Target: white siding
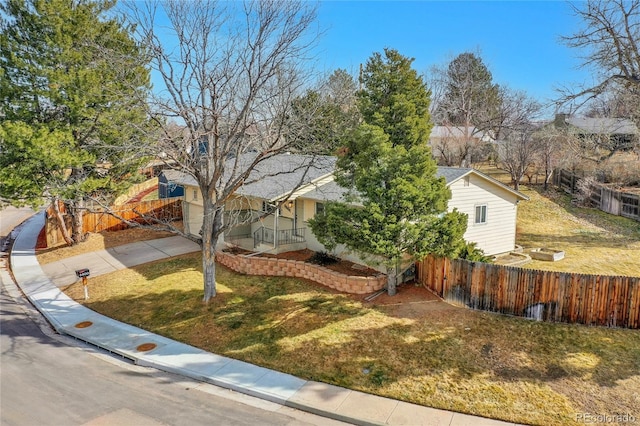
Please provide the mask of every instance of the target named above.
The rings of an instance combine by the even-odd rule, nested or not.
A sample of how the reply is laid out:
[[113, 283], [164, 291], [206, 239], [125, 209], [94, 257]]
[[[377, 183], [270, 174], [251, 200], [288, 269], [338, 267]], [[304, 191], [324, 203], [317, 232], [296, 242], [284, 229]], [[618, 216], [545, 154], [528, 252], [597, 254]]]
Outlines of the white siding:
[[[507, 252], [513, 250], [515, 246], [515, 236], [518, 198], [513, 194], [495, 184], [471, 173], [468, 187], [464, 185], [464, 179], [460, 179], [449, 186], [453, 195], [449, 203], [449, 212], [455, 208], [468, 215], [468, 224], [464, 239], [470, 242], [476, 242], [478, 247], [484, 250], [485, 254], [490, 255]], [[487, 211], [486, 224], [474, 224], [475, 208], [479, 205], [487, 205]]]
[[199, 205], [185, 201], [183, 205], [183, 213], [185, 218], [184, 222], [185, 230], [188, 234], [199, 236], [199, 233], [202, 227], [203, 217], [203, 207]]
[[184, 202], [195, 204], [202, 206], [202, 196], [198, 187], [194, 186], [185, 186], [185, 189]]

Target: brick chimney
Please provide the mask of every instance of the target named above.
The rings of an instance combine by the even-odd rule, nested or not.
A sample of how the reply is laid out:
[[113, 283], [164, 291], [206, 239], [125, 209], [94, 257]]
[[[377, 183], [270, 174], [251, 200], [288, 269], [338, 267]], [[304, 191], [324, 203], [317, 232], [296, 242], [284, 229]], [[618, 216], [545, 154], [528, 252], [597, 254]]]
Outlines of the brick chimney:
[[569, 116], [569, 114], [565, 113], [557, 113], [554, 120], [554, 126], [557, 128], [562, 128], [566, 127], [567, 123], [567, 121], [566, 121]]

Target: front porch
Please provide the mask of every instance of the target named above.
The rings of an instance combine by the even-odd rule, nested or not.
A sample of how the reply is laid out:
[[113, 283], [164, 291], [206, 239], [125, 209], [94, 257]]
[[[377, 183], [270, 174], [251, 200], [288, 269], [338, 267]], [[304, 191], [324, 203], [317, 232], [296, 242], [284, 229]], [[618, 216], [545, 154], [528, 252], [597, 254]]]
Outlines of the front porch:
[[224, 239], [225, 243], [250, 251], [267, 251], [274, 254], [278, 254], [283, 252], [300, 250], [307, 248], [305, 235], [307, 228], [285, 229], [280, 229], [276, 230], [265, 226], [260, 226], [250, 233], [240, 233], [231, 231], [225, 235]]

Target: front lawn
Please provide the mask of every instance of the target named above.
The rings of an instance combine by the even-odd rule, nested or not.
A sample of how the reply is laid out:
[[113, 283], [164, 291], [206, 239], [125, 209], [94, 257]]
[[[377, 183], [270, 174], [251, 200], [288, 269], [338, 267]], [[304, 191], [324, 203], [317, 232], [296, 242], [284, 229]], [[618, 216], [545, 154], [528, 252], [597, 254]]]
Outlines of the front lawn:
[[[546, 425], [575, 423], [577, 413], [628, 413], [640, 419], [640, 335], [639, 331], [543, 323], [456, 308], [436, 300], [425, 289], [414, 287], [401, 288], [398, 298], [381, 297], [368, 304], [359, 297], [338, 294], [315, 284], [295, 279], [242, 276], [219, 266], [217, 278], [219, 295], [208, 305], [202, 305], [202, 279], [199, 254], [192, 254], [89, 279], [91, 298], [86, 306], [113, 318], [215, 353], [253, 363], [301, 377], [419, 404], [521, 423]], [[64, 290], [80, 303], [84, 303], [81, 285], [75, 284]]]

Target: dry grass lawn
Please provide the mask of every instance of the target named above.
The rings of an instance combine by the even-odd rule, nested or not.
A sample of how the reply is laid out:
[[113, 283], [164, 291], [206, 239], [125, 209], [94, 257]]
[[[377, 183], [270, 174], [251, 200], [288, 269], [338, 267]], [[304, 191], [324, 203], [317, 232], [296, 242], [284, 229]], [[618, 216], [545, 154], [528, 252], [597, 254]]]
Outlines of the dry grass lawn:
[[518, 205], [517, 243], [526, 248], [546, 247], [565, 251], [565, 258], [557, 262], [533, 261], [523, 267], [527, 268], [590, 274], [640, 276], [640, 222], [626, 218], [607, 214], [597, 209], [580, 207], [573, 204], [569, 195], [554, 189], [544, 192], [541, 187], [521, 187], [521, 191], [531, 199]]
[[[544, 192], [542, 185], [520, 185], [520, 191], [531, 199], [518, 204], [517, 243], [525, 248], [539, 248], [544, 247], [565, 251], [565, 258], [557, 262], [533, 261], [523, 266], [524, 268], [590, 274], [640, 276], [640, 222], [626, 218], [607, 214], [597, 209], [578, 206], [571, 202], [571, 196], [550, 186], [548, 190]], [[490, 176], [506, 184], [510, 185], [510, 176], [502, 170], [484, 164], [480, 169]]]
[[[628, 413], [640, 418], [640, 335], [639, 331], [543, 323], [456, 308], [437, 300], [423, 288], [405, 287], [395, 299], [383, 296], [367, 304], [359, 297], [338, 294], [312, 283], [294, 279], [241, 276], [219, 266], [217, 278], [219, 295], [208, 305], [201, 304], [202, 282], [199, 257], [193, 254], [90, 279], [91, 299], [86, 305], [92, 309], [122, 321], [213, 352], [310, 379], [419, 404], [527, 424], [558, 425], [575, 423], [577, 413]], [[84, 304], [81, 285], [74, 284], [64, 291]]]

